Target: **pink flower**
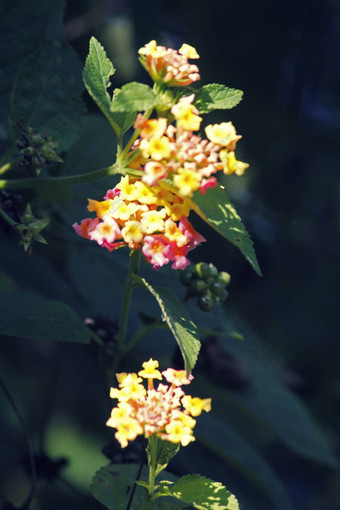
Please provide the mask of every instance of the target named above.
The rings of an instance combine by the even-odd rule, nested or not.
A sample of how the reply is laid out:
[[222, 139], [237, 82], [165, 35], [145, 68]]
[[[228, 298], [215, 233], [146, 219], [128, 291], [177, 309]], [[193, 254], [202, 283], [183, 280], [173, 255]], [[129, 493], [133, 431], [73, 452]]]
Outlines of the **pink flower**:
[[75, 222], [72, 226], [78, 235], [85, 238], [91, 239], [89, 235], [95, 228], [98, 223], [99, 223], [99, 219], [97, 218], [91, 219], [93, 218], [86, 218], [81, 221], [80, 225], [76, 224]]
[[206, 241], [206, 239], [200, 234], [196, 231], [195, 230], [191, 224], [185, 216], [182, 216], [179, 223], [179, 228], [182, 233], [188, 238], [189, 242], [189, 250], [191, 250], [197, 245], [201, 243]]
[[151, 236], [145, 236], [142, 251], [148, 262], [152, 264], [154, 269], [158, 269], [170, 261], [169, 256], [172, 253], [169, 253], [169, 245], [165, 237], [161, 235], [155, 235]]

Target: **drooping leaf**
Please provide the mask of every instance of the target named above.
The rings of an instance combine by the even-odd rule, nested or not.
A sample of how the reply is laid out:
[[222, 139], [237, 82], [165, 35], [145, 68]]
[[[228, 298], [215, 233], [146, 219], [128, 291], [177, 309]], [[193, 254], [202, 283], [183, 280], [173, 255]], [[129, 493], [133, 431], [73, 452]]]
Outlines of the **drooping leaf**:
[[222, 84], [213, 83], [204, 86], [195, 92], [195, 98], [194, 103], [200, 113], [208, 113], [216, 109], [230, 109], [234, 107], [242, 100], [243, 92], [240, 90], [229, 88]]
[[61, 302], [49, 300], [38, 296], [34, 294], [13, 292], [13, 293], [0, 293], [0, 334], [22, 338], [48, 340], [84, 343], [89, 343], [91, 338], [91, 332], [84, 324], [73, 310], [67, 305]]
[[188, 313], [175, 294], [169, 289], [161, 287], [153, 287], [143, 279], [141, 279], [145, 286], [155, 298], [161, 309], [164, 318], [177, 342], [183, 356], [186, 372], [190, 373], [194, 367], [197, 359], [200, 348], [199, 334], [196, 326], [192, 321]]
[[209, 189], [204, 195], [196, 191], [192, 200], [193, 208], [198, 215], [220, 234], [236, 246], [237, 246], [258, 275], [262, 274], [258, 263], [252, 241], [247, 231], [223, 187], [219, 185], [214, 189]]
[[201, 415], [199, 421], [195, 429], [195, 436], [200, 443], [217, 456], [225, 461], [238, 470], [264, 493], [272, 502], [278, 510], [291, 510], [292, 506], [284, 487], [270, 466], [254, 449], [243, 437], [222, 422], [210, 415]]
[[176, 498], [185, 503], [190, 505], [199, 510], [239, 510], [239, 506], [236, 497], [232, 494], [220, 483], [200, 475], [196, 474], [192, 474], [181, 477], [178, 481], [173, 484], [167, 481], [160, 482], [159, 492]]
[[125, 85], [115, 95], [111, 107], [111, 112], [131, 112], [144, 111], [154, 107], [157, 99], [152, 90], [148, 85], [136, 82], [132, 82]]
[[[91, 489], [93, 496], [109, 510], [125, 510], [140, 467], [136, 464], [114, 464], [110, 466], [104, 467], [97, 471], [93, 479]], [[148, 509], [157, 510], [174, 510], [179, 508], [183, 508], [183, 505], [175, 506], [172, 504], [173, 498], [162, 498], [158, 501], [148, 504]], [[135, 510], [139, 509], [146, 496], [146, 490], [137, 484], [136, 491], [132, 503], [131, 510]], [[148, 478], [148, 469], [144, 466], [139, 480], [146, 482]], [[167, 478], [174, 481], [178, 478], [165, 471]]]
[[[214, 392], [215, 398], [220, 400], [221, 408], [225, 409], [228, 414], [235, 404], [245, 415], [245, 419], [249, 420], [253, 419], [257, 424], [262, 423], [272, 428], [275, 432], [286, 445], [298, 454], [306, 458], [315, 460], [326, 464], [334, 468], [338, 467], [339, 463], [326, 440], [324, 435], [311, 415], [300, 400], [280, 382], [279, 378], [275, 376], [275, 372], [279, 372], [284, 369], [270, 347], [259, 339], [258, 340], [253, 332], [252, 345], [246, 338], [244, 343], [230, 342], [226, 344], [226, 350], [232, 353], [235, 357], [245, 368], [252, 383], [246, 392], [241, 392], [218, 388]], [[201, 383], [197, 381], [205, 389], [209, 383], [205, 378]], [[269, 369], [265, 368], [268, 363]]]
[[[177, 454], [180, 448], [180, 444], [175, 444], [168, 441], [165, 441], [159, 438], [152, 438], [156, 440], [157, 449], [156, 454], [156, 462], [155, 477], [162, 471], [166, 468], [171, 459]], [[148, 443], [147, 451], [148, 459], [150, 459], [150, 452], [149, 447], [150, 443]]]

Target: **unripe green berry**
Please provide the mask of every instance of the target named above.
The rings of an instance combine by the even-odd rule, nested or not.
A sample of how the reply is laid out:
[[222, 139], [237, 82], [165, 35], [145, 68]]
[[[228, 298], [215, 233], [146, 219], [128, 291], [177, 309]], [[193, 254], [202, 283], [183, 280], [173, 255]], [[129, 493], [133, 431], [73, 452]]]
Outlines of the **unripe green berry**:
[[209, 286], [209, 288], [212, 293], [213, 294], [218, 297], [220, 297], [225, 290], [225, 286], [222, 282], [214, 280]]
[[231, 278], [230, 274], [226, 272], [223, 271], [218, 274], [217, 279], [218, 281], [223, 283], [226, 286], [228, 286], [230, 282]]
[[211, 311], [214, 306], [216, 302], [216, 300], [214, 296], [210, 293], [206, 293], [198, 298], [197, 304], [200, 309], [204, 311]]
[[216, 278], [217, 277], [219, 273], [217, 268], [211, 263], [209, 265], [209, 276], [213, 278]]
[[190, 285], [191, 290], [195, 293], [193, 294], [200, 295], [206, 288], [206, 284], [203, 280], [199, 279], [193, 279]]
[[210, 275], [209, 266], [207, 263], [202, 262], [195, 264], [195, 271], [198, 277], [203, 279], [207, 279]]
[[187, 266], [180, 274], [180, 280], [183, 285], [189, 286], [194, 278], [195, 274], [194, 275], [194, 271], [191, 266]]

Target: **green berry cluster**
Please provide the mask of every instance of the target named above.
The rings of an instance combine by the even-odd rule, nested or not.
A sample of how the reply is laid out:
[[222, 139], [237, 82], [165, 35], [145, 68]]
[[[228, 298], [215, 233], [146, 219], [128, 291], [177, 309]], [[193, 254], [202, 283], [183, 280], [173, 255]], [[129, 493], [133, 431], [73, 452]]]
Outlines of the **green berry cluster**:
[[224, 301], [227, 299], [229, 294], [226, 288], [229, 284], [231, 279], [230, 274], [224, 271], [220, 271], [211, 263], [200, 262], [193, 266], [192, 265], [188, 266], [181, 272], [180, 281], [188, 288], [185, 300], [186, 300], [192, 297], [197, 297], [197, 304], [200, 309], [204, 311], [211, 311], [217, 302]]
[[41, 172], [43, 166], [52, 162], [64, 162], [56, 153], [55, 150], [58, 144], [52, 141], [50, 137], [39, 134], [37, 130], [28, 125], [27, 129], [20, 120], [16, 125], [21, 128], [21, 135], [17, 143], [21, 156], [21, 165], [26, 167], [31, 175], [38, 176]]

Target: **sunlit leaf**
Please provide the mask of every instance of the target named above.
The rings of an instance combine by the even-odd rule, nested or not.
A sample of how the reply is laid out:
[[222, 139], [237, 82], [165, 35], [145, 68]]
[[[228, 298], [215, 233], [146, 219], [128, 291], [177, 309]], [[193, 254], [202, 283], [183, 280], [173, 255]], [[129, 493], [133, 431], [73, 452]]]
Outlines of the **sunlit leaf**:
[[245, 258], [253, 267], [257, 274], [261, 275], [261, 271], [258, 263], [252, 241], [247, 231], [229, 198], [225, 190], [219, 185], [214, 189], [209, 189], [204, 195], [196, 191], [192, 200], [193, 208], [198, 215], [220, 234], [240, 249]]
[[194, 367], [197, 359], [200, 348], [199, 334], [196, 326], [192, 321], [188, 313], [175, 294], [169, 289], [161, 287], [154, 287], [149, 284], [143, 279], [141, 279], [146, 288], [150, 291], [160, 306], [163, 316], [177, 342], [183, 357], [186, 371], [190, 373]]
[[240, 90], [228, 88], [226, 85], [213, 83], [204, 86], [195, 92], [195, 99], [194, 103], [200, 113], [208, 113], [216, 109], [230, 109], [234, 107], [242, 100], [243, 92]]

